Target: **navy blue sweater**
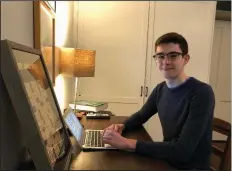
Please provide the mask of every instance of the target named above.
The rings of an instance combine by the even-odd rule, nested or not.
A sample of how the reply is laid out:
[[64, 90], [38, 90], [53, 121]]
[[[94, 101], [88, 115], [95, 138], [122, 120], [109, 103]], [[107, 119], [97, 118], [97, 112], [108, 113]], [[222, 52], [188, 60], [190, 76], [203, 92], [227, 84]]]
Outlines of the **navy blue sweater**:
[[156, 86], [147, 101], [141, 109], [126, 120], [124, 131], [130, 131], [138, 128], [156, 113], [158, 113], [162, 127], [164, 140], [161, 142], [146, 141], [138, 140], [136, 146], [135, 152], [144, 155], [160, 159], [164, 159], [179, 169], [208, 169], [211, 151], [212, 129], [212, 124], [215, 101], [213, 90], [209, 85], [192, 77], [183, 84], [175, 88], [168, 88], [166, 82], [162, 82]]

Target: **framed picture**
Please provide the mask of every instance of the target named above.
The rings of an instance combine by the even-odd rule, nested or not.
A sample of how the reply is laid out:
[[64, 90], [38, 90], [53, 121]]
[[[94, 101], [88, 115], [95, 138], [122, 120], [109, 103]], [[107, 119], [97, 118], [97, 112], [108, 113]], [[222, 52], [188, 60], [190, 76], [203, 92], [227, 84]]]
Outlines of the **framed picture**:
[[55, 83], [55, 79], [58, 74], [54, 74], [57, 72], [55, 68], [56, 63], [55, 60], [56, 60], [55, 55], [55, 5], [55, 1], [49, 1], [51, 2], [45, 1], [34, 1], [33, 4], [33, 9], [34, 17], [33, 15], [34, 21], [34, 48], [41, 50], [49, 73], [50, 78], [53, 84], [54, 87]]
[[44, 59], [42, 56], [41, 51], [30, 47], [7, 40], [1, 40], [1, 59], [4, 64], [1, 68], [1, 74], [3, 79], [16, 115], [12, 115], [13, 119], [15, 116], [19, 122], [24, 136], [19, 139], [25, 140], [26, 146], [29, 149], [31, 158], [34, 164], [36, 170], [66, 170], [69, 168], [69, 164], [71, 160], [72, 151], [72, 147], [65, 124], [62, 118], [62, 114], [52, 85]]

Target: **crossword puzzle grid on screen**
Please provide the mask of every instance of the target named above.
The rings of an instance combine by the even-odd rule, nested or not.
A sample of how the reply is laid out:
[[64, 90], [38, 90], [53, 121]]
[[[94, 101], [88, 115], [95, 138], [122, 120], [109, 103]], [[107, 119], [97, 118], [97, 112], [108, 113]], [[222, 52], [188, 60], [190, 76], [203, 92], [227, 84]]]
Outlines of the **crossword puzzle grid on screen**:
[[52, 98], [51, 90], [45, 85], [48, 83], [44, 83], [42, 79], [38, 79], [39, 77], [35, 74], [45, 75], [45, 73], [41, 73], [41, 71], [38, 71], [38, 67], [37, 63], [41, 61], [38, 60], [28, 64], [17, 63], [19, 70], [20, 70], [20, 74], [24, 81], [24, 85], [29, 99], [31, 104], [32, 104], [33, 112], [35, 118], [38, 124], [41, 134], [46, 145], [47, 150], [50, 160], [53, 166], [58, 156], [59, 158], [64, 141], [59, 130], [62, 126], [58, 116], [55, 111], [57, 110], [55, 106], [52, 102], [50, 98], [51, 96]]

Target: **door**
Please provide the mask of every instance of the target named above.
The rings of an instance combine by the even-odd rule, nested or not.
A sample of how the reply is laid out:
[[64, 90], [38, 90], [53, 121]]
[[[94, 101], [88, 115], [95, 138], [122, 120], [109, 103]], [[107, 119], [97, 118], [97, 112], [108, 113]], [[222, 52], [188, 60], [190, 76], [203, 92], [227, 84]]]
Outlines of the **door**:
[[[225, 21], [221, 21], [217, 20], [215, 23], [213, 49], [210, 74], [210, 84], [213, 88], [215, 95], [215, 100], [216, 102], [214, 116], [221, 119], [231, 123], [231, 116], [230, 118], [231, 110], [231, 22]], [[216, 139], [220, 138], [225, 137], [215, 133], [213, 135]]]
[[128, 116], [140, 109], [143, 103], [143, 96], [141, 96], [141, 88], [144, 84], [145, 66], [147, 40], [148, 20], [149, 2], [136, 1], [132, 2], [128, 1], [79, 1], [78, 8], [78, 40], [77, 45], [79, 48], [94, 49], [96, 50], [95, 77], [91, 78], [79, 78], [79, 99], [108, 102], [108, 109], [117, 115]]
[[[210, 59], [211, 55], [211, 49], [213, 34], [214, 23], [216, 4], [215, 2], [203, 2], [171, 1], [166, 2], [164, 1], [158, 1], [151, 4], [150, 17], [151, 19], [149, 23], [150, 27], [149, 26], [148, 47], [147, 65], [146, 74], [146, 84], [149, 88], [149, 95], [153, 89], [156, 85], [164, 80], [161, 74], [160, 74], [152, 57], [154, 53], [154, 45], [157, 38], [164, 34], [168, 32], [176, 32], [182, 34], [187, 40], [189, 47], [190, 61], [185, 68], [187, 75], [192, 76], [204, 82], [208, 82], [209, 78]], [[158, 115], [154, 115], [147, 123], [147, 130], [150, 135], [154, 141], [163, 141], [162, 128], [159, 119]]]

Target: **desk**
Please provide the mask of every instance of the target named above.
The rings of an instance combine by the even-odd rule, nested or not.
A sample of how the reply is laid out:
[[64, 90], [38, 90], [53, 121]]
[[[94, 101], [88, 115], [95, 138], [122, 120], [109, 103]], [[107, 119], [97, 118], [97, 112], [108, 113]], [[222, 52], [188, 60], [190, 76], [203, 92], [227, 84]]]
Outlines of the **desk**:
[[[164, 161], [156, 160], [152, 158], [139, 155], [132, 152], [120, 151], [111, 151], [96, 151], [90, 152], [76, 151], [77, 154], [73, 157], [70, 166], [70, 170], [175, 170], [169, 164]], [[81, 122], [84, 126], [85, 129], [103, 129], [110, 125], [114, 123], [121, 123], [128, 117], [115, 116], [111, 116], [110, 120], [104, 119], [86, 119], [86, 117], [82, 117]], [[125, 137], [129, 138], [133, 138], [143, 140], [151, 140], [151, 138], [148, 134], [144, 128], [135, 132], [126, 134]], [[72, 143], [75, 143], [74, 139], [72, 139]], [[76, 144], [73, 144], [75, 149]]]

